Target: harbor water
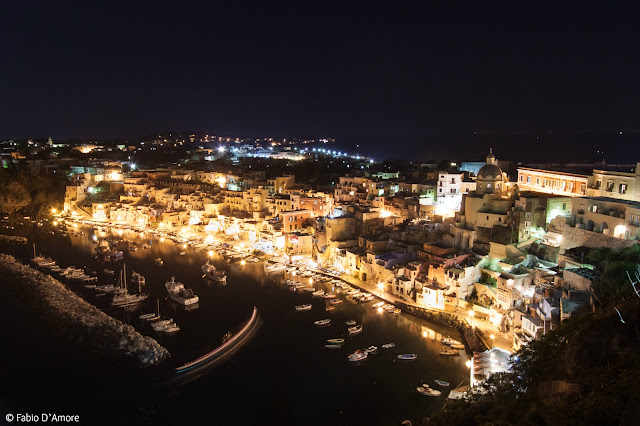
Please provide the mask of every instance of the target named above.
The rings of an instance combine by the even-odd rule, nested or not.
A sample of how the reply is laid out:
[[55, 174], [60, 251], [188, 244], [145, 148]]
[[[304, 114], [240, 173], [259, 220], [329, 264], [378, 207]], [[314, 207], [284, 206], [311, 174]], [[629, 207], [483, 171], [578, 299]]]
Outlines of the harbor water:
[[[61, 345], [46, 328], [60, 325], [43, 324], [9, 293], [2, 291], [7, 307], [0, 315], [9, 332], [6, 343], [11, 349], [3, 372], [8, 384], [1, 393], [3, 409], [79, 414], [90, 424], [118, 424], [142, 422], [161, 424], [199, 419], [215, 424], [388, 425], [426, 417], [442, 406], [450, 389], [461, 383], [468, 384], [467, 355], [442, 357], [440, 339], [447, 336], [460, 340], [458, 331], [403, 314], [393, 315], [371, 308], [372, 303], [356, 303], [330, 284], [314, 283], [314, 287], [337, 293], [345, 301], [326, 312], [327, 302], [306, 292], [294, 292], [281, 283], [286, 277], [308, 282], [310, 278], [283, 274], [266, 274], [264, 262], [252, 263], [228, 262], [218, 254], [132, 231], [111, 229], [98, 231], [91, 227], [69, 228], [68, 236], [50, 233], [48, 224], [40, 228], [27, 222], [6, 233], [27, 236], [39, 253], [52, 258], [61, 266], [87, 267], [98, 274], [100, 284], [114, 282], [124, 262], [129, 278], [134, 270], [147, 278], [141, 291], [150, 295], [138, 310], [128, 311], [110, 306], [110, 296], [99, 297], [80, 283], [65, 283], [92, 304], [156, 340], [173, 356], [161, 366], [139, 369], [109, 361], [102, 354], [86, 353], [72, 345]], [[178, 379], [174, 369], [219, 347], [226, 332], [237, 332], [249, 318], [255, 305], [261, 321], [252, 338], [226, 361]], [[118, 238], [125, 260], [116, 264], [100, 264], [95, 258], [95, 240], [109, 237]], [[197, 305], [185, 308], [168, 299], [165, 283], [173, 276], [200, 297]], [[155, 311], [158, 300], [162, 317], [174, 319], [181, 331], [170, 335], [157, 333], [137, 316]], [[227, 286], [204, 281], [200, 266], [208, 260], [227, 273]], [[347, 355], [375, 344], [380, 349], [360, 363], [348, 362]], [[5, 250], [25, 263], [33, 256], [32, 244]], [[425, 383], [443, 392], [441, 397], [425, 397], [414, 390]], [[353, 337], [348, 337], [347, 319], [363, 325], [363, 332]], [[326, 339], [345, 337], [342, 349], [325, 349]], [[397, 361], [397, 354], [417, 353], [417, 360], [408, 362]], [[330, 318], [330, 326], [318, 328], [313, 321]], [[312, 304], [310, 311], [295, 312], [295, 305]], [[128, 251], [126, 241], [137, 241], [138, 251]], [[452, 383], [448, 389], [436, 385], [435, 378]], [[395, 348], [383, 349], [382, 344], [394, 342]], [[130, 292], [138, 292], [137, 285], [129, 283]], [[115, 270], [114, 276], [103, 273], [105, 268]], [[163, 258], [163, 265], [156, 264], [155, 258]]]

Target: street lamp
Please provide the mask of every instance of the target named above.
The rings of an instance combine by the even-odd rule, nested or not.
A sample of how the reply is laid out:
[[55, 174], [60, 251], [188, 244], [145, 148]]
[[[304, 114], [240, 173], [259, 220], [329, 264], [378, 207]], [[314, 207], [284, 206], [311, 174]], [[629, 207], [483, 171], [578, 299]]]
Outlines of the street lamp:
[[491, 348], [495, 347], [494, 346], [494, 343], [493, 342], [495, 338], [496, 337], [492, 334], [490, 335], [491, 343]]
[[57, 209], [56, 208], [52, 208], [51, 211], [52, 214], [56, 214], [57, 213]]
[[380, 292], [380, 297], [382, 297], [382, 292], [384, 288], [384, 283], [380, 282], [379, 282], [377, 286], [377, 287]]
[[471, 319], [471, 326], [473, 330], [473, 318], [475, 314], [476, 313], [472, 310], [471, 309], [468, 313]]

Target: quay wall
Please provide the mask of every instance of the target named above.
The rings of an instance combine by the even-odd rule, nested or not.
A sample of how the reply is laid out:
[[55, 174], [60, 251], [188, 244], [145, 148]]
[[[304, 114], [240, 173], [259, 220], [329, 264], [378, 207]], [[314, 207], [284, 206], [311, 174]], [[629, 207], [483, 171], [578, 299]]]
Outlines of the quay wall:
[[120, 356], [140, 367], [157, 365], [170, 357], [170, 353], [154, 339], [140, 334], [133, 327], [111, 317], [72, 292], [60, 282], [52, 277], [23, 264], [10, 255], [0, 254], [0, 285], [4, 285], [14, 292], [42, 318], [51, 331], [74, 344], [110, 355]]

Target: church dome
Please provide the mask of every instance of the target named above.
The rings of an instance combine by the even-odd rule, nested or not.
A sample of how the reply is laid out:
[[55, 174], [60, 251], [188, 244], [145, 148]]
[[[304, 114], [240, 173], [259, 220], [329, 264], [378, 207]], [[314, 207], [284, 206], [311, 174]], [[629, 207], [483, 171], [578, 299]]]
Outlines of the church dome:
[[485, 164], [478, 172], [477, 179], [482, 180], [502, 180], [502, 171], [497, 165], [493, 164]]

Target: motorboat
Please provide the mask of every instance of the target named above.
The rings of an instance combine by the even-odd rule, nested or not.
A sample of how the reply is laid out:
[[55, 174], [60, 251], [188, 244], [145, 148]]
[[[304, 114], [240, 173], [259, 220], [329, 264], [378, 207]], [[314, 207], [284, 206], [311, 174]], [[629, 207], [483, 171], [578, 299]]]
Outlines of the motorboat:
[[445, 345], [451, 346], [454, 345], [461, 345], [461, 342], [458, 341], [450, 338], [451, 337], [447, 337], [442, 339], [441, 338], [441, 343]]
[[324, 320], [319, 320], [314, 322], [315, 325], [318, 326], [326, 326], [330, 324], [331, 320], [332, 319], [322, 319]]
[[329, 300], [329, 303], [332, 304], [339, 304], [343, 302], [343, 299], [339, 298], [335, 299]]
[[384, 349], [388, 349], [396, 347], [395, 346], [395, 344], [393, 343], [389, 343], [382, 345], [383, 350]]
[[333, 344], [340, 345], [344, 344], [345, 340], [344, 338], [335, 338], [333, 339], [328, 339], [327, 342], [329, 344]]
[[417, 354], [400, 354], [396, 356], [398, 360], [409, 361], [417, 359]]
[[275, 263], [275, 264], [265, 267], [265, 272], [266, 270], [267, 274], [278, 273], [284, 271], [286, 268], [286, 266], [281, 264]]
[[321, 290], [316, 291], [312, 293], [312, 296], [318, 298], [323, 297], [324, 293], [324, 290], [321, 289]]
[[416, 388], [417, 392], [423, 395], [428, 396], [436, 397], [441, 395], [441, 392], [432, 388], [425, 384], [422, 385], [424, 386], [420, 386]]
[[464, 344], [460, 343], [454, 343], [449, 346], [453, 349], [461, 350], [464, 350], [465, 348]]
[[377, 353], [378, 349], [379, 348], [373, 345], [365, 349], [365, 353], [366, 352], [369, 354], [373, 354]]
[[332, 293], [327, 293], [329, 294], [324, 294], [322, 297], [325, 299], [332, 299], [336, 298], [336, 295]]
[[183, 256], [187, 253], [183, 251], [182, 251], [178, 254], [181, 256]]
[[302, 289], [302, 290], [306, 292], [310, 292], [312, 293], [316, 292], [316, 289], [312, 287], [306, 287]]
[[168, 324], [170, 325], [165, 326], [165, 327], [162, 331], [167, 334], [174, 333], [180, 330], [180, 327], [176, 325], [178, 324], [172, 323]]
[[370, 306], [372, 306], [372, 308], [379, 308], [386, 304], [385, 303], [384, 301], [380, 301], [382, 302], [378, 302]]
[[331, 311], [335, 309], [335, 307], [336, 306], [330, 305], [325, 307], [325, 311]]
[[454, 349], [443, 349], [439, 351], [439, 354], [445, 356], [459, 356], [459, 351]]
[[367, 358], [368, 354], [367, 352], [360, 350], [356, 350], [356, 351], [348, 356], [348, 361], [353, 362], [361, 361]]
[[363, 326], [361, 325], [357, 325], [355, 326], [347, 328], [350, 335], [354, 335], [358, 334], [362, 332]]
[[144, 286], [146, 282], [146, 281], [145, 277], [138, 273], [134, 271], [133, 273], [132, 271], [132, 277], [131, 279], [132, 283], [136, 284], [140, 286]]
[[139, 316], [139, 319], [144, 320], [151, 322], [160, 319], [159, 310], [159, 298], [157, 301], [157, 308], [156, 312], [152, 313], [143, 314]]
[[356, 325], [356, 321], [352, 320], [347, 320], [349, 321], [345, 321], [345, 324], [348, 326], [352, 326]]
[[395, 315], [397, 315], [401, 313], [401, 309], [399, 308], [395, 308], [391, 313]]
[[299, 312], [304, 311], [308, 311], [312, 309], [312, 305], [310, 304], [302, 304], [304, 305], [299, 305], [295, 306], [295, 311]]
[[450, 385], [450, 383], [445, 381], [435, 379], [434, 382], [439, 385], [445, 387], [449, 387]]
[[166, 282], [165, 285], [170, 297], [175, 301], [183, 305], [189, 305], [197, 303], [199, 301], [199, 297], [193, 293], [194, 292], [190, 289], [185, 288], [183, 284], [175, 281], [175, 277], [172, 277], [171, 280]]
[[208, 261], [200, 267], [201, 268], [206, 278], [210, 279], [219, 283], [226, 283], [226, 274], [224, 271], [216, 269], [216, 267]]

